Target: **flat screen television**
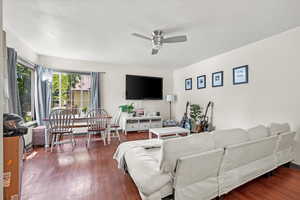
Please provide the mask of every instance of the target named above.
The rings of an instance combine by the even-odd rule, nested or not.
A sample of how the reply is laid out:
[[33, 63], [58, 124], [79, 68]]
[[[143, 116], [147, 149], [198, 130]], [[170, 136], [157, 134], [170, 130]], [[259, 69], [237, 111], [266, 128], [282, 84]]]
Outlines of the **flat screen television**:
[[126, 75], [126, 99], [129, 100], [162, 100], [163, 98], [163, 78], [157, 77], [138, 76], [134, 75]]

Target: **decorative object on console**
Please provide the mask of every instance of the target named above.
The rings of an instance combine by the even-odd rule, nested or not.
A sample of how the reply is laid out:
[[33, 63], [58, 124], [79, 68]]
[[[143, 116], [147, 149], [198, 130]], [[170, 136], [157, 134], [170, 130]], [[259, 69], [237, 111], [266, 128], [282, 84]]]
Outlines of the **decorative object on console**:
[[244, 84], [248, 83], [248, 65], [244, 65], [246, 66], [242, 66], [233, 68], [233, 84], [235, 85], [240, 84]]
[[192, 90], [192, 78], [189, 78], [185, 80], [185, 90]]
[[170, 110], [169, 115], [170, 113], [169, 118], [171, 121], [171, 112], [172, 102], [174, 102], [176, 98], [175, 95], [170, 94], [166, 96], [166, 101], [169, 102], [169, 106]]
[[145, 112], [143, 108], [137, 108], [139, 109], [135, 109], [136, 115], [137, 116], [144, 116], [145, 114]]
[[220, 72], [216, 72], [212, 73], [212, 87], [219, 87], [223, 86], [223, 71], [218, 71]]
[[206, 88], [206, 75], [200, 75], [202, 76], [198, 76], [197, 79], [197, 89], [202, 89]]

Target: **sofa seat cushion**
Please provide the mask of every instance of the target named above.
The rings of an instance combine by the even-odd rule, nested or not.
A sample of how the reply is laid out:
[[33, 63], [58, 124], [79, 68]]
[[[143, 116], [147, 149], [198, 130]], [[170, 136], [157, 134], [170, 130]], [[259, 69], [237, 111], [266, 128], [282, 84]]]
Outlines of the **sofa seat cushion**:
[[262, 125], [258, 125], [258, 126], [248, 129], [248, 136], [250, 140], [254, 140], [270, 136], [270, 130], [266, 127]]
[[271, 135], [277, 135], [283, 133], [290, 132], [291, 128], [290, 130], [290, 125], [287, 123], [281, 123], [283, 124], [277, 123], [271, 123], [270, 125], [270, 129]]
[[160, 161], [161, 153], [160, 152], [160, 148], [149, 148], [147, 149], [148, 148], [144, 149], [152, 156], [152, 158], [158, 162]]
[[221, 130], [213, 131], [212, 134], [213, 135], [216, 148], [223, 148], [230, 145], [237, 144], [249, 141], [249, 139], [248, 135], [246, 131], [242, 129], [229, 129], [225, 130]]
[[175, 169], [177, 160], [181, 157], [193, 154], [201, 153], [207, 151], [214, 149], [215, 147], [214, 141], [212, 135], [207, 133], [202, 133], [204, 134], [196, 134], [184, 137], [177, 138], [165, 140], [163, 141], [161, 149], [161, 155], [159, 163], [159, 167], [161, 171], [161, 172], [168, 173], [173, 173]]
[[125, 153], [125, 158], [127, 166], [128, 171], [133, 180], [141, 193], [143, 193], [145, 196], [149, 196], [154, 193], [159, 191], [168, 184], [172, 183], [171, 182], [171, 176], [167, 173], [161, 173], [159, 169], [158, 161], [143, 147], [137, 147], [131, 149]]

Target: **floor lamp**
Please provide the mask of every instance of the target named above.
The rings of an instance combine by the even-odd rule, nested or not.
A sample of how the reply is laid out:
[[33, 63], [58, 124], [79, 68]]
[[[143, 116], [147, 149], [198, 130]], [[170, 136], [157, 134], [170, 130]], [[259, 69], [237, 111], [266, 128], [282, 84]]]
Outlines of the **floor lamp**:
[[171, 119], [172, 112], [171, 114], [172, 101], [173, 103], [175, 100], [175, 95], [167, 95], [166, 97], [166, 101], [169, 102], [170, 108], [170, 121]]

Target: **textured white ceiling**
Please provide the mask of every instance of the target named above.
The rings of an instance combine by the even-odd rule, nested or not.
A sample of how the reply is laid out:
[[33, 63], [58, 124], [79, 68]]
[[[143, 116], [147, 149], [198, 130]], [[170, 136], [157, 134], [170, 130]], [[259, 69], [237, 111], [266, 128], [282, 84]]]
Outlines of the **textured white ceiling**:
[[[162, 68], [175, 68], [182, 67], [221, 53], [290, 29], [300, 25], [300, 0], [4, 0], [4, 27], [13, 32], [21, 39], [25, 41], [38, 53], [53, 56], [76, 59], [89, 60], [115, 64], [140, 65]], [[188, 43], [166, 44], [157, 56], [151, 56], [151, 42], [133, 37], [131, 33], [136, 32], [149, 35], [153, 29], [163, 29], [167, 31], [169, 36], [185, 33], [188, 37]]]

